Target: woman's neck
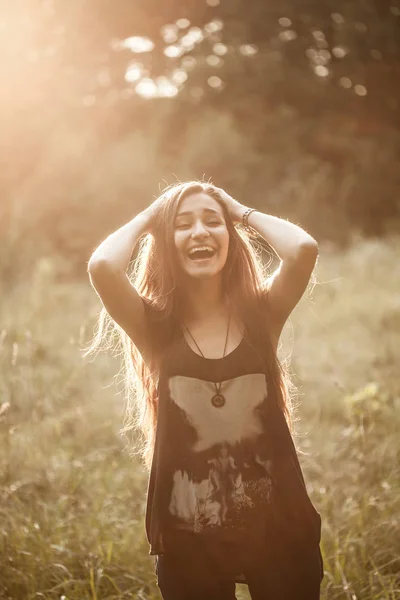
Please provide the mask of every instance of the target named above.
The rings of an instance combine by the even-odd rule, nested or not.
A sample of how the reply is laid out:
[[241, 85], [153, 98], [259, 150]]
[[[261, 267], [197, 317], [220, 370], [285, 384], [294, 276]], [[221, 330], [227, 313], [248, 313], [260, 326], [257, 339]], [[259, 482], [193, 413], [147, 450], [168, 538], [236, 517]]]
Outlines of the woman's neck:
[[206, 280], [197, 280], [191, 281], [191, 284], [182, 290], [181, 294], [182, 310], [185, 321], [196, 322], [207, 320], [209, 317], [224, 313], [227, 309], [226, 300], [222, 287], [220, 278], [215, 278]]

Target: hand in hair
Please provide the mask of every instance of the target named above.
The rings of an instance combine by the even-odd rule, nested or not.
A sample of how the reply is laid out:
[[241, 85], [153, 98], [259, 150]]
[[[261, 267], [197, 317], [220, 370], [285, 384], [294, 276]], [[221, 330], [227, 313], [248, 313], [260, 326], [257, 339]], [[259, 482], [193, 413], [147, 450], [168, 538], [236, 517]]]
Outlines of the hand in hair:
[[162, 194], [148, 206], [143, 212], [147, 215], [148, 221], [146, 231], [148, 233], [154, 234], [154, 228], [157, 221], [157, 216], [159, 215], [160, 209], [163, 205], [164, 201], [164, 198]]
[[219, 195], [224, 203], [234, 223], [242, 223], [242, 218], [244, 213], [248, 207], [243, 205], [227, 193], [224, 189], [213, 186], [216, 191]]

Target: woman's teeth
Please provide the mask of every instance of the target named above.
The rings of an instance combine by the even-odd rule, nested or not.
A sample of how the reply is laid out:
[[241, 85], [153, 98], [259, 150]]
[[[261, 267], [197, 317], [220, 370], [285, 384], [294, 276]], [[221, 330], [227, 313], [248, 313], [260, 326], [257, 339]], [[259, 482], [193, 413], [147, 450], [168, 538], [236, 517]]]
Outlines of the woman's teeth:
[[199, 246], [195, 248], [190, 249], [188, 253], [188, 257], [192, 260], [206, 260], [212, 257], [215, 253], [215, 249], [209, 246]]

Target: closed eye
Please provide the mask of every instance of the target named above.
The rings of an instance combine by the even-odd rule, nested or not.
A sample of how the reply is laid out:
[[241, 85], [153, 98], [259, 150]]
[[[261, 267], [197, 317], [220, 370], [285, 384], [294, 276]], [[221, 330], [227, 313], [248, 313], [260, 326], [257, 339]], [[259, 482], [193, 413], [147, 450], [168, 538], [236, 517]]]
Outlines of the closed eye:
[[176, 225], [175, 224], [175, 229], [185, 229], [190, 227], [190, 224], [186, 223], [181, 223]]
[[[187, 223], [180, 223], [175, 225], [175, 229], [187, 229], [191, 227], [191, 224]], [[207, 224], [209, 226], [216, 226], [221, 225], [221, 221], [217, 220], [213, 220], [211, 221], [207, 221], [206, 225]]]

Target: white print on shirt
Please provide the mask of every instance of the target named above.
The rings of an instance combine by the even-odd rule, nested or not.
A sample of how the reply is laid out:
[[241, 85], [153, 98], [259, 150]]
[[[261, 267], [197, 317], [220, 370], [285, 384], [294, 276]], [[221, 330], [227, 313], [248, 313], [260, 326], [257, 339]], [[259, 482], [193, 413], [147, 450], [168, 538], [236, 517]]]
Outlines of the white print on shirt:
[[[173, 480], [173, 487], [169, 507], [170, 513], [179, 518], [193, 531], [199, 532], [206, 527], [219, 526], [232, 521], [247, 509], [254, 507], [254, 502], [251, 496], [255, 496], [264, 503], [269, 501], [271, 489], [271, 481], [267, 475], [257, 480], [244, 483], [240, 472], [236, 467], [233, 457], [228, 454], [228, 447], [224, 444], [219, 450], [217, 457], [209, 460], [210, 468], [208, 478], [198, 483], [191, 481], [187, 472], [179, 470], [174, 473]], [[260, 465], [262, 461], [258, 461]]]
[[254, 409], [261, 404], [267, 395], [267, 388], [264, 374], [258, 373], [240, 376], [223, 382], [221, 389], [226, 401], [224, 406], [217, 408], [212, 405], [211, 399], [215, 394], [215, 388], [212, 382], [183, 376], [175, 376], [169, 379], [169, 389], [171, 398], [185, 413], [188, 420], [195, 429], [198, 437], [192, 449], [195, 452], [200, 452], [210, 448], [214, 445], [224, 443], [235, 444], [246, 439], [252, 439], [262, 433], [262, 424], [259, 416]]
[[[184, 522], [186, 527], [198, 532], [206, 527], [219, 526], [233, 522], [248, 509], [254, 506], [254, 497], [263, 502], [268, 502], [271, 491], [271, 481], [269, 475], [270, 461], [264, 461], [256, 453], [253, 459], [254, 463], [259, 465], [264, 475], [256, 479], [247, 480], [235, 462], [230, 450], [230, 445], [236, 445], [242, 441], [256, 439], [262, 432], [262, 424], [256, 409], [263, 401], [267, 394], [265, 374], [252, 374], [239, 377], [223, 382], [221, 391], [226, 399], [226, 404], [219, 408], [214, 407], [210, 401], [216, 390], [211, 382], [177, 375], [169, 380], [170, 397], [185, 413], [188, 420], [197, 432], [197, 439], [191, 450], [198, 453], [212, 449], [216, 450], [205, 458], [208, 477], [200, 481], [193, 481], [185, 470], [175, 470], [169, 508], [170, 513]], [[243, 472], [250, 467], [245, 461], [242, 465]]]

